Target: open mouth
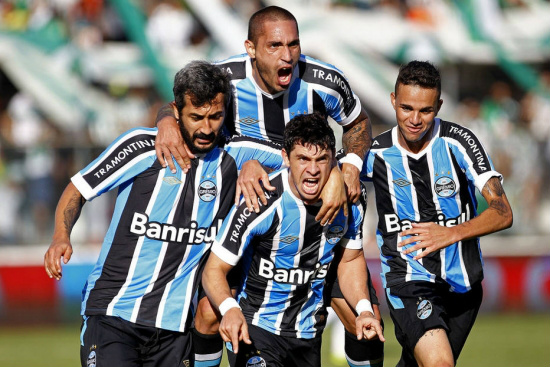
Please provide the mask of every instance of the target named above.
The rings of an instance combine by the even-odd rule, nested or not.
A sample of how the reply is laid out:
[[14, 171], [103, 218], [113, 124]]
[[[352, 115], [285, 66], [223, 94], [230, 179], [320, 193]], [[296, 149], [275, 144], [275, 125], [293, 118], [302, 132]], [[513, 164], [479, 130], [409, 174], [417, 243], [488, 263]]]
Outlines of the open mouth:
[[315, 195], [318, 191], [319, 184], [319, 180], [317, 179], [309, 178], [311, 179], [305, 179], [302, 184], [303, 189], [305, 193], [311, 195]]
[[290, 82], [292, 74], [292, 68], [290, 67], [284, 67], [278, 70], [278, 84], [282, 86], [288, 86]]

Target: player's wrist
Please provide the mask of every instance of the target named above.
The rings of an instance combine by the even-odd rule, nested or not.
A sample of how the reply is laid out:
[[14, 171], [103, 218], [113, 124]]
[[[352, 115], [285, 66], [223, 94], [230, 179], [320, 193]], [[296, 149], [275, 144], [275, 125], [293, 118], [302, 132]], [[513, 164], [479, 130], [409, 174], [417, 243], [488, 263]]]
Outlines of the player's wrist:
[[241, 308], [238, 303], [234, 298], [230, 297], [228, 297], [218, 306], [221, 315], [224, 316], [227, 311], [233, 308], [237, 308], [241, 311]]
[[360, 172], [362, 171], [363, 163], [363, 159], [360, 158], [357, 154], [353, 153], [348, 153], [346, 156], [341, 159], [340, 158], [340, 163], [343, 164], [345, 163], [350, 164], [356, 167], [359, 171]]
[[370, 300], [366, 299], [361, 299], [357, 304], [355, 308], [356, 311], [358, 315], [362, 315], [360, 314], [364, 312], [369, 312], [373, 314], [374, 316], [374, 311], [371, 303]]

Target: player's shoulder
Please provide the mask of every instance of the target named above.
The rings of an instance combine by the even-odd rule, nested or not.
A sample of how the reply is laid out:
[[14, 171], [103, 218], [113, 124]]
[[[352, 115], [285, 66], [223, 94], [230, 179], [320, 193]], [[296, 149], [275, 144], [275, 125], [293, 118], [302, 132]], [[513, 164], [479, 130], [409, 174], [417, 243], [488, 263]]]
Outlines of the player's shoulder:
[[477, 138], [474, 132], [468, 128], [457, 123], [452, 122], [438, 119], [439, 123], [439, 132], [438, 136], [441, 138], [449, 138], [464, 144], [469, 144], [468, 142], [473, 140], [477, 141]]
[[298, 63], [299, 75], [302, 80], [306, 82], [326, 86], [330, 86], [333, 84], [338, 85], [343, 82], [346, 82], [344, 74], [340, 69], [333, 65], [306, 55], [301, 55]]
[[371, 146], [371, 150], [375, 150], [386, 149], [391, 147], [394, 145], [393, 140], [392, 133], [393, 129], [388, 129], [380, 134], [374, 138]]
[[214, 64], [218, 66], [224, 70], [229, 76], [231, 80], [238, 80], [245, 79], [246, 77], [247, 63], [249, 62], [249, 58], [248, 54], [244, 53], [242, 54], [235, 55], [223, 60], [219, 61], [215, 61]]
[[133, 152], [154, 150], [154, 142], [159, 129], [155, 128], [138, 127], [127, 130], [117, 137], [109, 146], [107, 150], [119, 149], [126, 153], [130, 148]]

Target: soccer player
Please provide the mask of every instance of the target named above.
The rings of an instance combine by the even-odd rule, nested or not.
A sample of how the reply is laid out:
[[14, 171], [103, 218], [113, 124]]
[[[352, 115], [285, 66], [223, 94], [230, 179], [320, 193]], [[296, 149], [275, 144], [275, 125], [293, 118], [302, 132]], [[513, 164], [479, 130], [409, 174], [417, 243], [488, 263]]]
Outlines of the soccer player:
[[[343, 186], [340, 174], [335, 169], [322, 194], [322, 206], [316, 218], [323, 223], [329, 223], [345, 201], [356, 202], [361, 194], [359, 175], [363, 160], [370, 146], [371, 130], [368, 116], [343, 73], [334, 66], [301, 54], [301, 48], [297, 21], [291, 13], [281, 7], [269, 6], [251, 16], [248, 27], [248, 39], [243, 43], [247, 52], [217, 63], [231, 76], [233, 90], [231, 108], [224, 123], [232, 138], [225, 149], [232, 155], [258, 154], [254, 151], [263, 148], [267, 142], [271, 147], [271, 154], [279, 158], [278, 165], [270, 165], [270, 169], [278, 169], [283, 163], [280, 152], [285, 125], [293, 116], [318, 112], [337, 121], [344, 129], [342, 143], [347, 154], [342, 161]], [[336, 283], [333, 292], [332, 306], [346, 327], [345, 351], [350, 365], [381, 365], [383, 358], [383, 344], [376, 341], [358, 341], [354, 335], [355, 314], [353, 310], [339, 294]], [[181, 138], [171, 108], [168, 106], [159, 112], [158, 122], [159, 132], [156, 142], [157, 157], [163, 162], [174, 168], [172, 159], [163, 159], [172, 155], [182, 167], [187, 167], [189, 152]], [[197, 360], [205, 360], [207, 355], [221, 355], [222, 341], [214, 342], [218, 327], [217, 319], [205, 299], [199, 303], [193, 334], [198, 354]], [[249, 208], [259, 210], [258, 196], [263, 204], [267, 203], [263, 188], [273, 190], [265, 170], [253, 159], [243, 165], [237, 185], [236, 203], [242, 193]], [[376, 314], [379, 319], [378, 305], [374, 305]], [[374, 299], [374, 287], [370, 294]], [[211, 362], [204, 362], [208, 366], [212, 366]]]
[[60, 199], [56, 210], [53, 240], [45, 255], [45, 268], [48, 275], [58, 280], [62, 277], [61, 258], [65, 264], [70, 260], [73, 251], [69, 236], [85, 202], [118, 187], [118, 196], [111, 224], [102, 246], [99, 258], [84, 287], [81, 313], [83, 317], [80, 354], [82, 366], [186, 366], [193, 362], [189, 328], [193, 299], [200, 275], [199, 264], [208, 252], [220, 225], [232, 206], [238, 172], [236, 162], [219, 145], [226, 105], [230, 97], [230, 83], [224, 71], [209, 63], [196, 61], [190, 63], [176, 74], [174, 82], [175, 114], [178, 118], [182, 135], [195, 157], [187, 173], [178, 168], [174, 173], [163, 167], [156, 158], [154, 147], [157, 128], [139, 128], [130, 130], [119, 137], [96, 159], [73, 177]]
[[[268, 201], [258, 212], [250, 210], [244, 202], [238, 207], [234, 207], [225, 221], [214, 243], [203, 273], [202, 284], [210, 300], [223, 316], [220, 326], [220, 332], [224, 341], [232, 343], [227, 352], [231, 366], [265, 365], [270, 366], [320, 366], [321, 335], [326, 322], [327, 315], [323, 296], [326, 277], [333, 258], [338, 258], [338, 275], [345, 300], [355, 307], [357, 312], [354, 334], [358, 339], [377, 337], [384, 342], [380, 322], [375, 318], [368, 297], [366, 264], [363, 253], [362, 236], [363, 208], [360, 200], [351, 207], [348, 219], [341, 210], [332, 224], [323, 227], [315, 218], [320, 208], [320, 194], [329, 177], [335, 155], [335, 136], [325, 118], [321, 114], [298, 115], [286, 125], [282, 154], [287, 167], [272, 173], [269, 178], [276, 190], [264, 192]], [[225, 276], [241, 259], [242, 284], [235, 301]]]
[[[403, 349], [399, 366], [454, 366], [476, 318], [482, 299], [482, 287], [483, 271], [479, 237], [510, 227], [513, 220], [512, 211], [501, 184], [502, 177], [494, 168], [490, 157], [472, 131], [457, 124], [436, 118], [441, 106], [441, 79], [438, 70], [428, 62], [413, 61], [400, 68], [391, 101], [396, 113], [397, 126], [375, 138], [363, 172], [373, 182], [379, 219], [377, 233], [383, 272], [382, 276], [391, 316], [395, 325], [395, 334]], [[481, 213], [477, 213], [476, 188], [488, 203], [488, 208]]]

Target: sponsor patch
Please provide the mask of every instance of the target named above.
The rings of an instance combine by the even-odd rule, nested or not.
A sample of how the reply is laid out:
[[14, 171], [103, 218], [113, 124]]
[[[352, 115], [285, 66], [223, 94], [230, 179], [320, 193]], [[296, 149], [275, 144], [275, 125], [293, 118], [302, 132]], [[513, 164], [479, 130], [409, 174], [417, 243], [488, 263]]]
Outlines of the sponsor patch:
[[213, 200], [217, 195], [217, 188], [215, 184], [211, 181], [207, 180], [206, 181], [202, 181], [199, 185], [198, 190], [198, 194], [200, 199], [206, 202], [209, 202]]
[[438, 196], [446, 198], [451, 196], [455, 194], [456, 192], [456, 183], [450, 178], [446, 176], [444, 176], [437, 179], [434, 185], [434, 190]]
[[262, 357], [258, 356], [252, 356], [246, 363], [246, 367], [265, 367], [267, 366], [265, 361]]
[[344, 234], [344, 229], [342, 226], [336, 225], [335, 226], [329, 227], [326, 234], [327, 239], [327, 243], [328, 242], [332, 245], [336, 244], [342, 237]]
[[426, 319], [431, 315], [432, 311], [432, 305], [430, 301], [426, 300], [422, 300], [419, 304], [417, 308], [417, 317], [422, 320]]

